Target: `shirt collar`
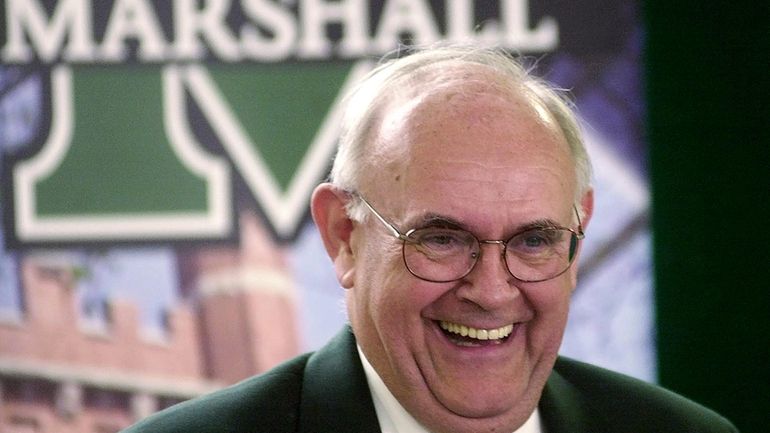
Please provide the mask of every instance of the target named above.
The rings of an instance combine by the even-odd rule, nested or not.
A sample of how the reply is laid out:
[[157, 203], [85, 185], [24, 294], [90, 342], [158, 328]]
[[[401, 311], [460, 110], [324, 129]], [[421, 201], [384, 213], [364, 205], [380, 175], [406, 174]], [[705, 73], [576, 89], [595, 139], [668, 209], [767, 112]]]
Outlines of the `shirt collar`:
[[[367, 380], [377, 416], [382, 433], [431, 433], [409, 414], [392, 394], [376, 371], [366, 358], [359, 345], [357, 346], [358, 352]], [[527, 421], [513, 433], [545, 433], [541, 426], [539, 413], [537, 407]]]

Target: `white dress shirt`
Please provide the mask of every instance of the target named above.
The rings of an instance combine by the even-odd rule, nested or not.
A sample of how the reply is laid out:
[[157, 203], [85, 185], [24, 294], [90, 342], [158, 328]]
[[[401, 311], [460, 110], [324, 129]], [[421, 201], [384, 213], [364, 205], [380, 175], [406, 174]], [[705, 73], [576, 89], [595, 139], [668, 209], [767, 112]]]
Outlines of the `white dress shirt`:
[[[392, 394], [366, 358], [358, 346], [359, 356], [364, 369], [378, 419], [382, 433], [431, 433], [416, 420], [406, 411]], [[544, 433], [541, 424], [537, 407], [527, 421], [513, 433]]]

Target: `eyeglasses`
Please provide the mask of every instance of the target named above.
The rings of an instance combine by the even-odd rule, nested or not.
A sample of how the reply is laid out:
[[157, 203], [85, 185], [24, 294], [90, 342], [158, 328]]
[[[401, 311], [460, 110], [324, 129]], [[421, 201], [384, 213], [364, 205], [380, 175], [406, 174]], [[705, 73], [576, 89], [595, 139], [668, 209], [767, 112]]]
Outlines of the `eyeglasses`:
[[550, 226], [529, 228], [515, 234], [505, 240], [480, 240], [468, 231], [453, 228], [431, 227], [412, 229], [404, 233], [389, 222], [365, 199], [360, 194], [354, 193], [388, 230], [397, 238], [402, 241], [402, 254], [405, 266], [412, 275], [425, 281], [441, 283], [454, 281], [464, 278], [472, 271], [481, 255], [481, 244], [499, 244], [502, 248], [501, 255], [508, 271], [513, 277], [522, 282], [542, 282], [556, 277], [567, 271], [574, 260], [579, 242], [585, 237], [577, 209], [573, 206], [578, 222], [577, 230], [562, 227]]

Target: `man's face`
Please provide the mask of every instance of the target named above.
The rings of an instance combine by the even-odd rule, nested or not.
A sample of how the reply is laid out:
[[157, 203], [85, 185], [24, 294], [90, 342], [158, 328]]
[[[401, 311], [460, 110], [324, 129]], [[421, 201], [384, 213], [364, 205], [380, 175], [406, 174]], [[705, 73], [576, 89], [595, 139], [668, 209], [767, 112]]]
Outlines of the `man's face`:
[[[570, 295], [575, 283], [575, 267], [552, 280], [536, 283], [519, 283], [506, 270], [499, 245], [482, 245], [482, 255], [472, 272], [461, 280], [447, 283], [426, 282], [410, 274], [402, 263], [401, 244], [373, 217], [356, 226], [351, 235], [352, 269], [347, 298], [350, 322], [363, 352], [400, 403], [423, 424], [436, 431], [478, 431], [501, 427], [511, 431], [524, 422], [535, 407], [554, 362], [566, 322]], [[431, 92], [389, 107], [375, 136], [368, 173], [373, 173], [359, 192], [403, 233], [410, 229], [449, 222], [476, 235], [480, 239], [506, 239], [528, 225], [545, 221], [574, 229], [578, 224], [573, 212], [575, 174], [568, 146], [552, 120], [523, 96], [502, 98], [484, 90], [484, 84], [471, 83]], [[480, 330], [497, 330], [508, 337], [485, 341], [453, 334], [442, 329], [442, 324]]]

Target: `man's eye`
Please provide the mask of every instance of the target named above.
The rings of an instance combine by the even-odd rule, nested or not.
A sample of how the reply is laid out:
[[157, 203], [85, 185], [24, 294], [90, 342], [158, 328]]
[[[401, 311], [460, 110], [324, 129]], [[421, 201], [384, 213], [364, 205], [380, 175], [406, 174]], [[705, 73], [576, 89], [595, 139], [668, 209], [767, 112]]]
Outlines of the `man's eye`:
[[558, 242], [560, 235], [560, 230], [531, 230], [516, 236], [510, 241], [508, 247], [515, 250], [530, 251], [536, 251], [551, 247]]
[[437, 250], [446, 250], [465, 247], [468, 243], [467, 236], [460, 232], [450, 230], [424, 229], [414, 234], [417, 241], [426, 248]]
[[531, 248], [535, 248], [549, 244], [549, 240], [541, 233], [532, 233], [527, 235], [523, 240], [524, 245]]

